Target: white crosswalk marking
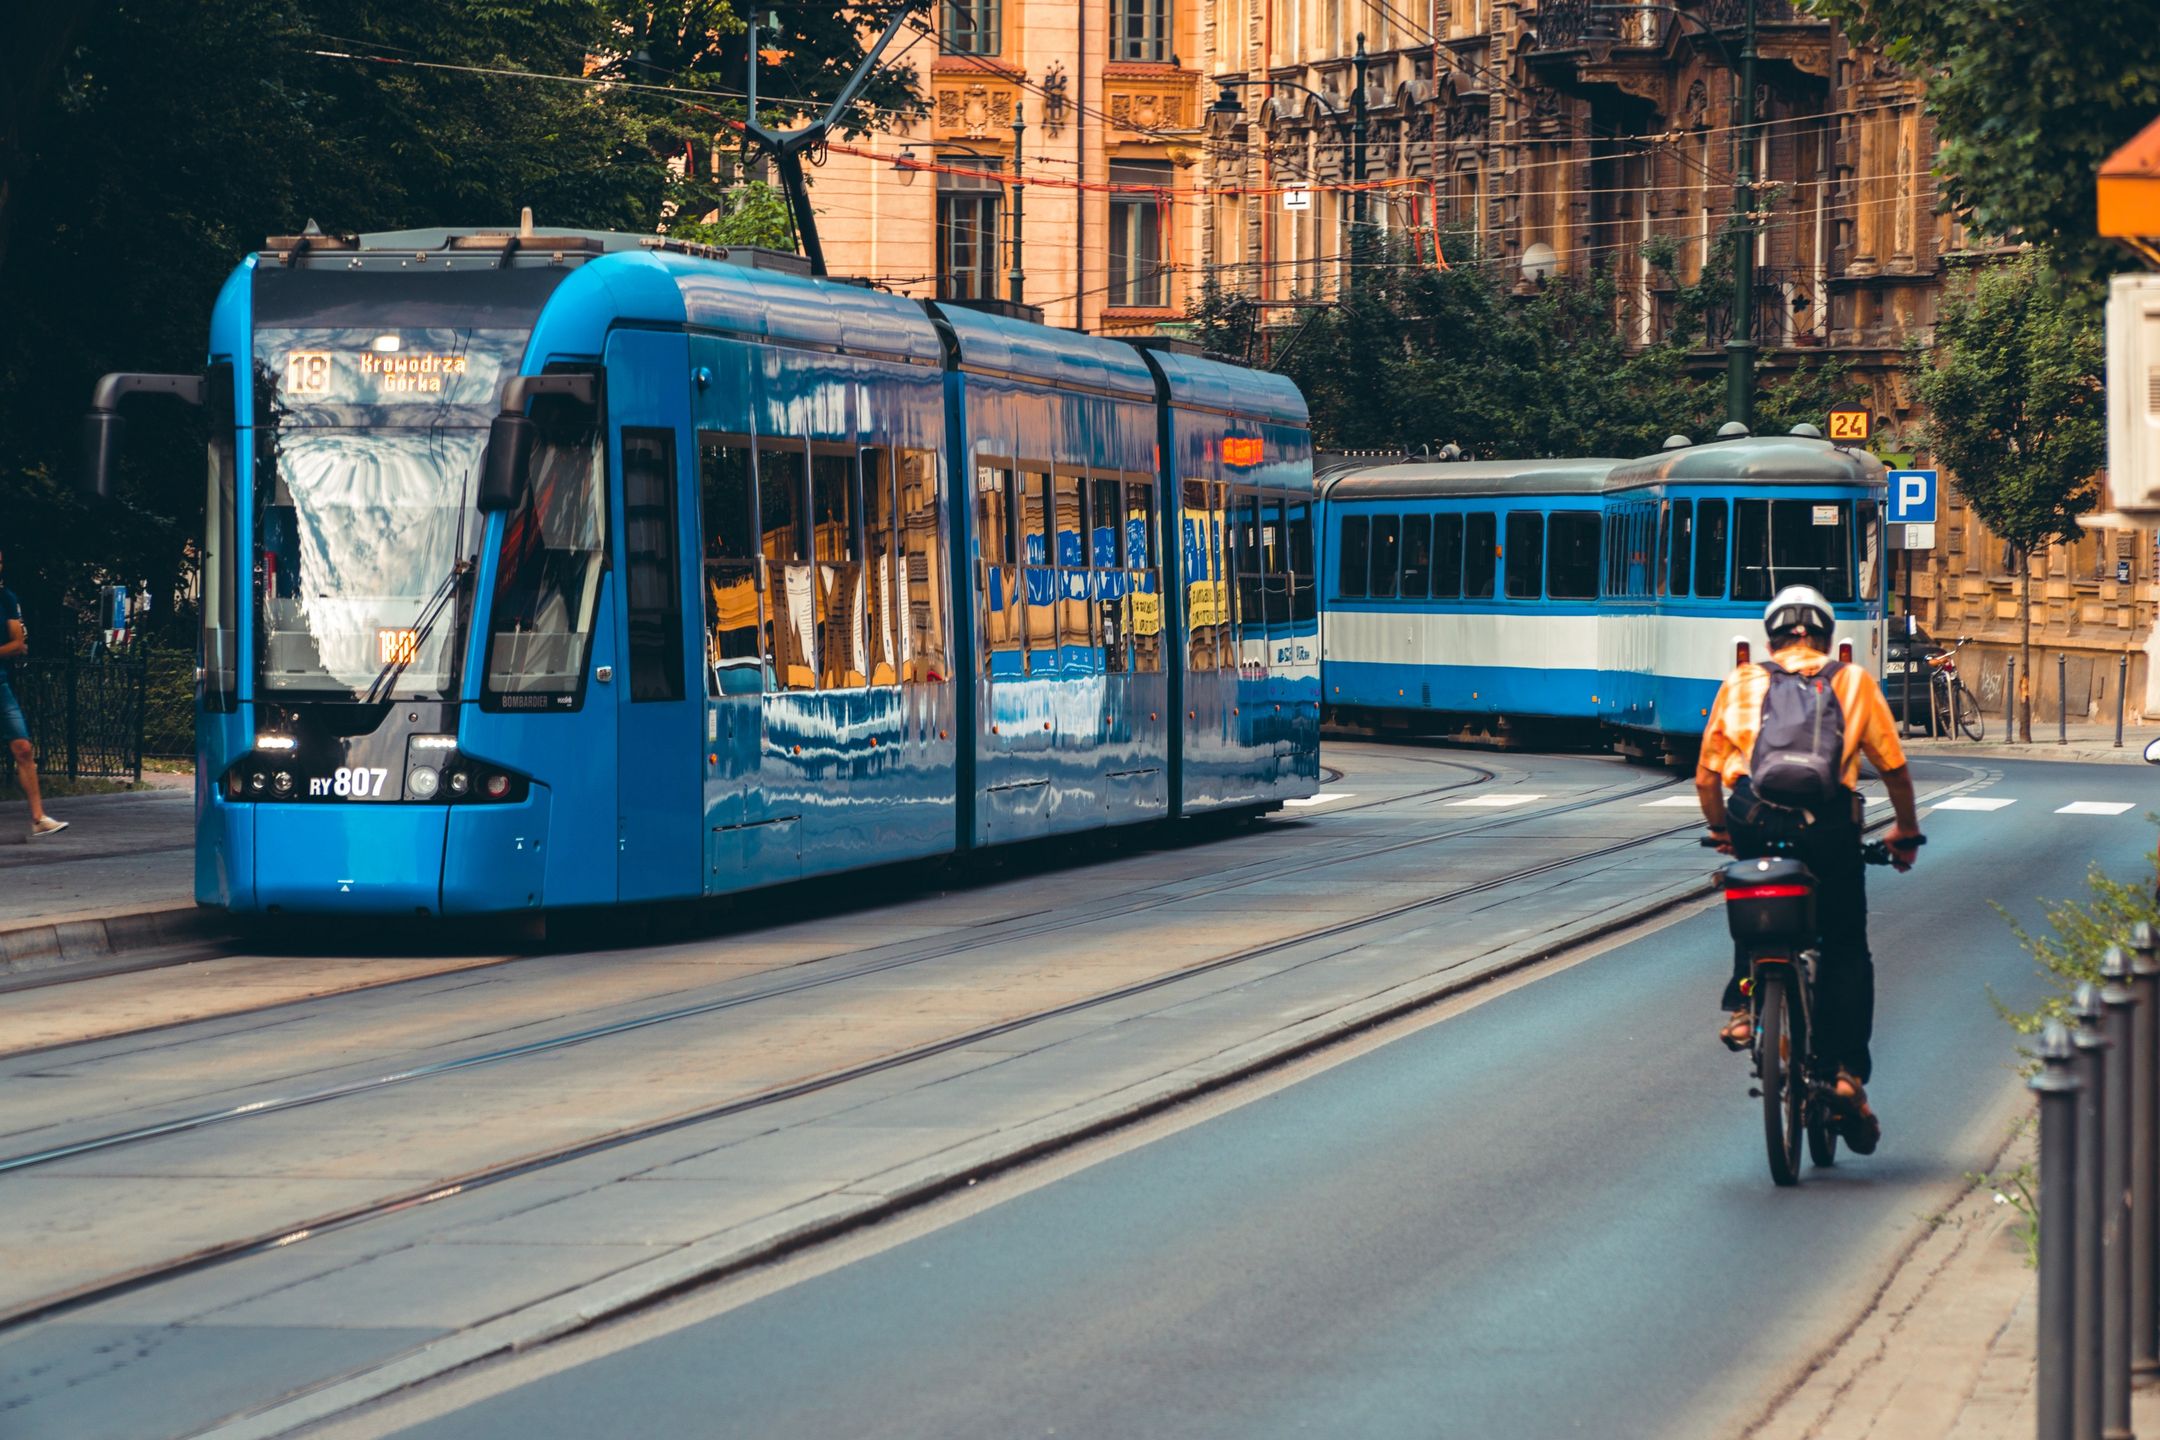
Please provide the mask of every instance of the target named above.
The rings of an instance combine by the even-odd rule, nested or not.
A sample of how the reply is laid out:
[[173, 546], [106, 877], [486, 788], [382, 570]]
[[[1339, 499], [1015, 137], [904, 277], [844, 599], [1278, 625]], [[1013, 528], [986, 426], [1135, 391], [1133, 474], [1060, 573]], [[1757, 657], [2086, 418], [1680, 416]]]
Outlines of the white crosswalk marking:
[[1934, 803], [1932, 808], [1936, 810], [1994, 812], [2015, 803], [2014, 798], [1966, 796], [1954, 796]]
[[2118, 815], [2135, 808], [2132, 802], [2111, 802], [2077, 801], [2060, 807], [2053, 813], [2077, 815]]
[[1643, 802], [1641, 808], [1699, 808], [1699, 799], [1691, 795], [1674, 796]]
[[1542, 793], [1507, 793], [1503, 792], [1470, 797], [1449, 802], [1453, 807], [1502, 808], [1529, 803], [1545, 798]]
[[1355, 797], [1355, 792], [1321, 791], [1311, 796], [1286, 799], [1283, 804], [1292, 807], [1310, 807]]

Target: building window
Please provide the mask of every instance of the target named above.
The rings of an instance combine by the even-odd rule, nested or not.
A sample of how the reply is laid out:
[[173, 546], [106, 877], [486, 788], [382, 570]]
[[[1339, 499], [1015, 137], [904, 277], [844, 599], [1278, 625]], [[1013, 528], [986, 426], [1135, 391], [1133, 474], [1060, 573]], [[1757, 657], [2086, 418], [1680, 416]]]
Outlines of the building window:
[[1163, 251], [1162, 193], [1171, 187], [1170, 162], [1142, 161], [1112, 161], [1109, 178], [1114, 187], [1149, 187], [1144, 190], [1113, 189], [1110, 204], [1109, 281], [1107, 304], [1112, 307], [1162, 307], [1167, 305], [1166, 256]]
[[1117, 61], [1162, 63], [1169, 59], [1170, 0], [1113, 0], [1112, 58]]
[[[940, 299], [986, 299], [996, 295], [1002, 187], [994, 178], [948, 173], [940, 173], [937, 218], [937, 294]], [[962, 155], [940, 155], [940, 166], [991, 172], [1001, 169], [1001, 160]]]
[[1000, 0], [943, 0], [941, 7], [941, 44], [944, 53], [994, 55], [1000, 50]]

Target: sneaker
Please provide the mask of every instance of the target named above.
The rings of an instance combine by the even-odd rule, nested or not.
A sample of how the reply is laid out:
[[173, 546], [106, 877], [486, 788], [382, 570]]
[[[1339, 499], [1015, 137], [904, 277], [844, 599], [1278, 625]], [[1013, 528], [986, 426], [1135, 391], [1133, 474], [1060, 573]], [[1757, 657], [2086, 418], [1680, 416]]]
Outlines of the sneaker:
[[32, 823], [29, 833], [32, 838], [55, 834], [69, 827], [69, 822], [54, 819], [48, 815], [40, 818]]

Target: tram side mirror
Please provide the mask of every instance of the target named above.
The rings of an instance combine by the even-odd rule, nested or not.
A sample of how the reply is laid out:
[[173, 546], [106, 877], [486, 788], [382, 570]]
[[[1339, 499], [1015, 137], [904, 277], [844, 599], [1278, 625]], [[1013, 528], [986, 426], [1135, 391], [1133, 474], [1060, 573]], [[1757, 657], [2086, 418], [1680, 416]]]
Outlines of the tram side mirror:
[[2160, 764], [2160, 738], [2156, 738], [2148, 742], [2143, 751], [2143, 758], [2148, 763]]
[[112, 492], [114, 472], [117, 467], [125, 421], [118, 413], [107, 410], [93, 410], [84, 416], [82, 428], [82, 470], [79, 480], [79, 491], [86, 499], [106, 499]]
[[533, 419], [522, 413], [501, 413], [491, 423], [476, 504], [482, 514], [512, 510], [523, 496], [527, 481], [535, 429]]

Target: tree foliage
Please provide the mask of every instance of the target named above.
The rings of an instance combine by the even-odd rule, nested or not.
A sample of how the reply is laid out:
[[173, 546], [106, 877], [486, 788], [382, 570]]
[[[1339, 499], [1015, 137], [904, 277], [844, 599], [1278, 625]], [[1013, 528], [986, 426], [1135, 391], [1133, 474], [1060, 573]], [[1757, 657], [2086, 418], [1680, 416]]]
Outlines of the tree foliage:
[[1939, 460], [1956, 474], [1959, 491], [1988, 530], [2022, 552], [2077, 536], [2077, 518], [2096, 503], [2092, 482], [2106, 455], [2102, 333], [2092, 312], [2051, 269], [2045, 255], [2037, 252], [1977, 272], [1970, 294], [1946, 296], [1930, 348], [1915, 342], [1907, 356], [1919, 401], [1929, 415], [1925, 439]]
[[1882, 44], [1893, 60], [1926, 74], [1928, 110], [1935, 116], [1942, 147], [1938, 168], [1943, 199], [1986, 234], [2015, 235], [2049, 245], [2068, 269], [2083, 276], [2121, 266], [2128, 257], [2096, 237], [2095, 177], [2101, 161], [2160, 113], [2160, 29], [2151, 6], [2122, 0], [2056, 0], [2027, 4], [1979, 4], [1966, 0], [1816, 0], [1816, 11], [1841, 21], [1855, 38]]
[[[1672, 432], [1705, 439], [1724, 417], [1723, 364], [1704, 359], [1700, 344], [1705, 313], [1722, 295], [1725, 273], [1712, 268], [1697, 284], [1675, 289], [1667, 332], [1648, 348], [1632, 349], [1621, 339], [1615, 286], [1604, 276], [1556, 279], [1521, 295], [1504, 287], [1488, 268], [1471, 262], [1444, 270], [1412, 264], [1398, 254], [1368, 265], [1333, 303], [1311, 301], [1304, 320], [1263, 337], [1251, 301], [1206, 284], [1193, 313], [1196, 338], [1211, 349], [1278, 369], [1298, 382], [1311, 407], [1316, 445], [1327, 449], [1437, 448], [1452, 443], [1472, 457], [1639, 455], [1655, 450]], [[1785, 376], [1765, 367], [1758, 391], [1756, 429], [1763, 433], [1805, 420], [1820, 425], [1830, 405], [1858, 394], [1837, 365], [1804, 364]]]

